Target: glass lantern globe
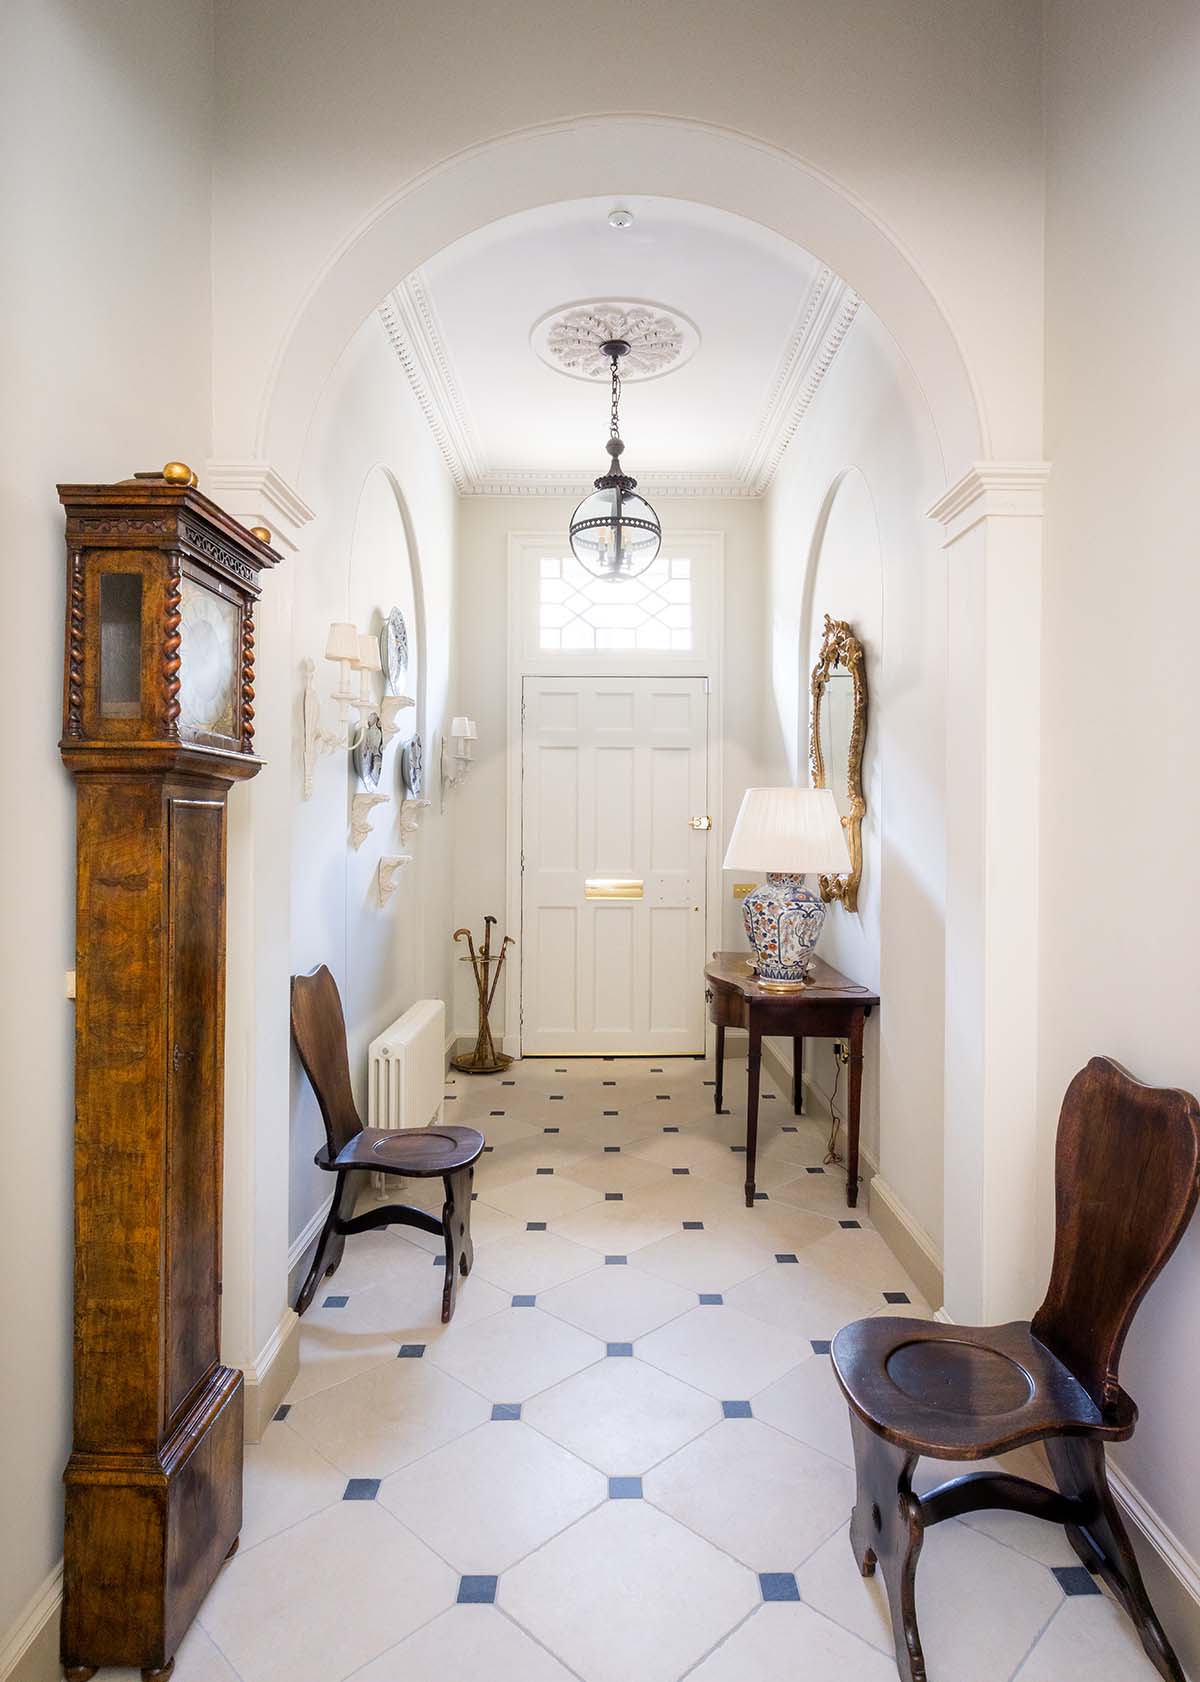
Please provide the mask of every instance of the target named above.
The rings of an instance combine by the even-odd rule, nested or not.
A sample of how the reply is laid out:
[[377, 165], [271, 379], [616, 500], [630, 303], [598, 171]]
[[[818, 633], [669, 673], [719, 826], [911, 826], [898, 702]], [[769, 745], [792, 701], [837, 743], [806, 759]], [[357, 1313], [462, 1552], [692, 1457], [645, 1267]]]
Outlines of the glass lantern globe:
[[661, 549], [661, 529], [654, 508], [635, 491], [633, 479], [615, 474], [597, 480], [595, 490], [579, 504], [571, 520], [569, 535], [571, 551], [583, 567], [595, 576], [616, 579], [633, 578], [649, 567]]

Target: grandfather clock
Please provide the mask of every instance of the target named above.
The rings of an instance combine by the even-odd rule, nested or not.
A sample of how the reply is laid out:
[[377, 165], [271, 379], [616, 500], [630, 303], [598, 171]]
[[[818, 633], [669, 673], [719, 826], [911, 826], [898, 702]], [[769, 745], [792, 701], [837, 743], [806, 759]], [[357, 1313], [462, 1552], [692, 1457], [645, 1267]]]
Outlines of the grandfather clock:
[[67, 522], [67, 615], [62, 754], [77, 783], [77, 844], [74, 1401], [73, 1449], [66, 1470], [65, 1567], [61, 1649], [65, 1675], [80, 1682], [104, 1664], [141, 1666], [144, 1679], [169, 1676], [176, 1649], [241, 1528], [243, 1375], [219, 1363], [226, 801], [231, 783], [254, 775], [262, 763], [253, 755], [253, 610], [261, 570], [279, 561], [264, 528], [248, 531], [197, 490], [195, 475], [181, 462], [163, 468], [114, 485], [58, 487]]

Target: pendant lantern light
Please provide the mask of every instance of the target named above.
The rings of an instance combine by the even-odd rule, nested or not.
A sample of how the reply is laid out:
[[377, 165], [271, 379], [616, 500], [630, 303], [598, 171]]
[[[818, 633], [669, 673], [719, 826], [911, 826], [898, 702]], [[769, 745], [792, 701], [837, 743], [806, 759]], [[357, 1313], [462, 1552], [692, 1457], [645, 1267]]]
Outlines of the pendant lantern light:
[[619, 435], [620, 359], [631, 350], [626, 340], [606, 340], [600, 348], [611, 361], [611, 434], [605, 446], [611, 460], [609, 471], [594, 481], [595, 488], [575, 510], [568, 533], [573, 554], [586, 570], [598, 577], [620, 580], [635, 577], [646, 569], [657, 556], [661, 543], [661, 528], [655, 509], [636, 492], [637, 481], [620, 470], [620, 457], [625, 447]]

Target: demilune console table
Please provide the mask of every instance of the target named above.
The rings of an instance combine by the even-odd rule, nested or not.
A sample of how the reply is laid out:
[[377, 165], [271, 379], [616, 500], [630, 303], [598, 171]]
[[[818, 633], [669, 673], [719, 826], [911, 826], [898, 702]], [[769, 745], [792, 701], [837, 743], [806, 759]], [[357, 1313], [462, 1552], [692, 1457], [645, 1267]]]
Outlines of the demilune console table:
[[745, 1028], [749, 1033], [745, 1195], [748, 1208], [754, 1204], [761, 1047], [763, 1035], [791, 1037], [793, 1044], [793, 1105], [796, 1114], [801, 1113], [803, 1040], [807, 1037], [845, 1038], [850, 1046], [847, 1103], [847, 1206], [853, 1209], [857, 1202], [864, 1021], [880, 998], [868, 989], [854, 983], [817, 957], [813, 962], [808, 983], [802, 988], [784, 990], [761, 985], [753, 972], [750, 954], [716, 953], [704, 969], [709, 1017], [716, 1027], [716, 1080], [714, 1096], [716, 1112], [723, 1111], [723, 1072], [726, 1027]]

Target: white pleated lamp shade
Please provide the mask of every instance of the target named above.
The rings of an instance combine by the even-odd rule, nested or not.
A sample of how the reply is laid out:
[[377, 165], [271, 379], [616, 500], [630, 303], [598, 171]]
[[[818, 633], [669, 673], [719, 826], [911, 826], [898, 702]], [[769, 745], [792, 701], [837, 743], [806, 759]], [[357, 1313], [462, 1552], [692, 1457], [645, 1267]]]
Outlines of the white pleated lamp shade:
[[464, 716], [456, 716], [451, 720], [450, 735], [456, 739], [473, 739], [476, 734], [471, 720]]
[[359, 671], [374, 672], [382, 670], [380, 647], [378, 637], [368, 634], [359, 634], [357, 638], [357, 653], [355, 664]]
[[333, 622], [330, 627], [325, 653], [325, 658], [329, 660], [357, 663], [359, 655], [359, 635], [356, 625], [344, 622]]
[[746, 789], [722, 868], [755, 872], [801, 874], [814, 873], [834, 874], [847, 871], [850, 864], [847, 843], [831, 790], [800, 787]]

